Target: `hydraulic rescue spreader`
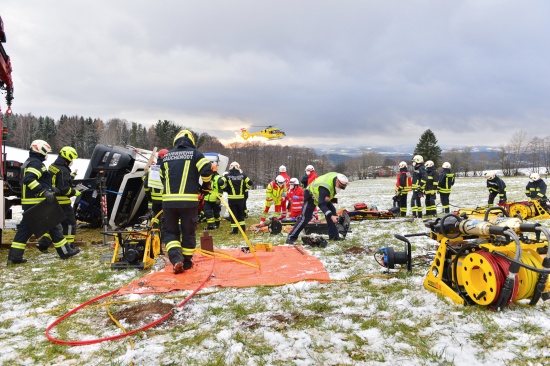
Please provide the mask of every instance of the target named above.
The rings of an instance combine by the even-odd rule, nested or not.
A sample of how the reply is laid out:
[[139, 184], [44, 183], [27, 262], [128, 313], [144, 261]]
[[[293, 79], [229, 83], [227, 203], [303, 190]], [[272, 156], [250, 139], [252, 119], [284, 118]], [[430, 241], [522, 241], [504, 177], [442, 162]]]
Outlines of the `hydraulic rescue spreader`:
[[[548, 244], [550, 237], [550, 231], [537, 223], [525, 223], [519, 218], [509, 216], [502, 207], [488, 208], [483, 219], [470, 219], [466, 215], [460, 216], [449, 214], [440, 219], [425, 223], [431, 230], [430, 237], [440, 243], [424, 283], [424, 288], [443, 295], [460, 304], [475, 304], [487, 306], [500, 311], [513, 301], [530, 299], [529, 305], [535, 305], [540, 298], [547, 300], [550, 296], [550, 287], [548, 281], [550, 270], [550, 259], [548, 251]], [[501, 210], [500, 215], [494, 215], [494, 210]], [[543, 259], [541, 253], [547, 254]]]

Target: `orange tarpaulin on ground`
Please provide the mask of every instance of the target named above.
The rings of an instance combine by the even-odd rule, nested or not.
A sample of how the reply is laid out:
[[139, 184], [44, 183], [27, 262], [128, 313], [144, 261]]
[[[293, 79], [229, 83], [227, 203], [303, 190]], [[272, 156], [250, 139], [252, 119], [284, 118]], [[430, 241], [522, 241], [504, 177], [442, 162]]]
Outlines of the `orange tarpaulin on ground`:
[[[268, 285], [280, 285], [302, 281], [330, 282], [329, 276], [322, 263], [315, 257], [308, 254], [304, 251], [305, 255], [292, 246], [278, 246], [273, 248], [272, 252], [257, 251], [256, 254], [261, 264], [259, 269], [228, 259], [219, 257], [215, 259], [196, 253], [194, 257], [194, 265], [192, 269], [177, 275], [173, 274], [172, 265], [168, 265], [163, 271], [152, 273], [142, 278], [136, 280], [119, 290], [118, 294], [135, 294], [162, 293], [179, 290], [193, 290], [197, 288], [214, 268], [210, 279], [204, 287], [218, 286], [223, 287], [244, 287]], [[220, 251], [233, 257], [254, 264], [258, 263], [252, 254], [243, 252], [239, 249], [225, 249]]]

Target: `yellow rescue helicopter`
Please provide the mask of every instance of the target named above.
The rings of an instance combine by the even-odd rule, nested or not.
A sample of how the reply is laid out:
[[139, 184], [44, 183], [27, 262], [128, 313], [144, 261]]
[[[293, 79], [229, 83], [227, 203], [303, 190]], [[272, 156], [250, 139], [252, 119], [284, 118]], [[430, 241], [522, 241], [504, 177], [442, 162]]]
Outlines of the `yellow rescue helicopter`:
[[270, 140], [282, 139], [286, 134], [285, 132], [279, 129], [272, 126], [267, 126], [266, 128], [260, 131], [256, 132], [250, 132], [246, 129], [245, 128], [241, 128], [241, 135], [244, 140], [246, 140], [251, 137], [260, 136]]

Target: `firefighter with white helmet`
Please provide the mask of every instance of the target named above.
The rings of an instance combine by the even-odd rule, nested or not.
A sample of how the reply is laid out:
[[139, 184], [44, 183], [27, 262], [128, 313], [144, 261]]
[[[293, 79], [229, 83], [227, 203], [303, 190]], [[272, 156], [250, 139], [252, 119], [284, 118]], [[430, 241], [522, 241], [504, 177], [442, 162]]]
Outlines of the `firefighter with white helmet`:
[[439, 175], [436, 170], [434, 162], [431, 160], [427, 160], [424, 164], [426, 172], [426, 178], [427, 178], [424, 192], [425, 196], [426, 216], [434, 217], [437, 215], [436, 200], [437, 190], [439, 178]]
[[408, 194], [412, 189], [412, 179], [408, 171], [408, 167], [407, 162], [403, 161], [399, 163], [399, 172], [397, 176], [395, 187], [395, 193], [394, 200], [395, 204], [399, 207], [400, 216], [405, 217], [407, 213], [407, 203]]
[[229, 169], [223, 176], [222, 190], [228, 193], [228, 205], [237, 220], [236, 224], [233, 220], [231, 223], [231, 230], [230, 234], [239, 234], [239, 225], [244, 232], [246, 227], [245, 222], [246, 192], [249, 188], [253, 186], [253, 181], [245, 174], [243, 172], [238, 162], [235, 161], [230, 164]]
[[444, 162], [442, 166], [442, 171], [440, 175], [437, 188], [439, 193], [442, 207], [443, 213], [450, 213], [450, 198], [451, 188], [454, 184], [455, 180], [454, 174], [451, 171], [451, 164], [448, 162]]
[[291, 178], [290, 183], [290, 187], [287, 195], [289, 202], [289, 215], [291, 219], [296, 219], [301, 213], [304, 201], [304, 190], [301, 186], [297, 178]]
[[[46, 168], [44, 164], [46, 157], [52, 150], [49, 144], [43, 140], [34, 140], [31, 144], [28, 158], [23, 165], [22, 194], [21, 202], [23, 210], [26, 211], [45, 200], [49, 203], [54, 203], [57, 201], [56, 196], [56, 191], [52, 184], [52, 175]], [[33, 234], [28, 223], [24, 218], [18, 226], [17, 231], [11, 245], [8, 255], [7, 264], [19, 264], [27, 262], [23, 257], [27, 241]], [[48, 232], [58, 254], [61, 259], [66, 259], [79, 253], [79, 250], [72, 249], [63, 235], [61, 223], [52, 228]]]
[[525, 193], [528, 198], [532, 200], [538, 200], [543, 208], [548, 212], [548, 208], [547, 203], [548, 200], [546, 194], [547, 186], [543, 179], [541, 179], [540, 174], [534, 172], [529, 175], [529, 181], [526, 186]]
[[[278, 175], [282, 176], [285, 180], [285, 184], [287, 192], [288, 192], [291, 178], [287, 173], [287, 169], [285, 165], [281, 165], [279, 168], [279, 172]], [[287, 217], [287, 209], [288, 203], [289, 201], [286, 192], [283, 196], [281, 203], [281, 207], [282, 209], [281, 214], [281, 218], [284, 218], [283, 219]]]
[[421, 200], [424, 196], [424, 190], [426, 185], [427, 177], [424, 165], [424, 158], [420, 155], [415, 155], [412, 160], [413, 165], [412, 188], [413, 193], [412, 195], [411, 202], [412, 218], [422, 218], [422, 204]]
[[506, 189], [506, 184], [502, 179], [497, 176], [495, 171], [489, 171], [485, 173], [486, 183], [488, 190], [489, 190], [488, 205], [492, 206], [497, 195], [499, 195], [499, 205], [505, 205], [507, 200]]
[[285, 178], [279, 174], [275, 179], [269, 183], [266, 189], [266, 199], [262, 216], [260, 220], [260, 224], [264, 224], [268, 215], [271, 206], [274, 205], [274, 210], [273, 219], [280, 219], [281, 214], [283, 210], [282, 206], [285, 202], [284, 197], [286, 197], [288, 191], [287, 188]]
[[337, 193], [346, 188], [349, 182], [347, 177], [343, 174], [335, 172], [330, 172], [319, 177], [310, 184], [304, 192], [304, 203], [302, 208], [302, 212], [293, 228], [289, 234], [286, 243], [291, 244], [295, 243], [300, 233], [306, 226], [313, 216], [314, 209], [317, 205], [325, 215], [328, 227], [329, 236], [329, 240], [342, 240], [335, 223], [339, 222], [335, 207], [331, 201]]

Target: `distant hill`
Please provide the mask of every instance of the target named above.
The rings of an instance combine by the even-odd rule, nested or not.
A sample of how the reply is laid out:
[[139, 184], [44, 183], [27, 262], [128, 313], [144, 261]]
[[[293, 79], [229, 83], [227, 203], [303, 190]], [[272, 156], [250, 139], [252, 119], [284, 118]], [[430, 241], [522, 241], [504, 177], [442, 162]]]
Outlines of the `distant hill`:
[[[318, 155], [325, 155], [335, 164], [343, 162], [347, 159], [360, 156], [363, 151], [372, 151], [377, 152], [389, 158], [396, 158], [404, 160], [409, 160], [412, 158], [415, 145], [401, 145], [399, 146], [356, 147], [347, 148], [337, 147], [325, 147], [317, 148], [316, 151]], [[472, 146], [472, 154], [474, 161], [483, 154], [488, 155], [490, 159], [496, 159], [498, 148], [491, 146]], [[455, 149], [460, 149], [463, 147], [457, 146], [448, 146], [440, 145], [444, 154], [446, 150]]]

